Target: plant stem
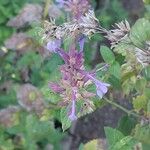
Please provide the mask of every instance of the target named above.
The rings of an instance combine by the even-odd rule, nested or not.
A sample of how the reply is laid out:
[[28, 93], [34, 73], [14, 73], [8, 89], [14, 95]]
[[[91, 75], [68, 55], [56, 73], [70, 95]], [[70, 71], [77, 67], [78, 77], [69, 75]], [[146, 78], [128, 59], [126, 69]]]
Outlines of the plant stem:
[[108, 103], [116, 107], [117, 108], [118, 108], [123, 111], [127, 113], [129, 115], [131, 115], [137, 118], [141, 118], [141, 116], [135, 113], [130, 110], [129, 110], [118, 104], [113, 101], [110, 100], [105, 97], [104, 96], [104, 100]]
[[48, 14], [49, 7], [51, 3], [51, 0], [45, 0], [45, 5], [43, 15], [43, 17], [45, 20]]

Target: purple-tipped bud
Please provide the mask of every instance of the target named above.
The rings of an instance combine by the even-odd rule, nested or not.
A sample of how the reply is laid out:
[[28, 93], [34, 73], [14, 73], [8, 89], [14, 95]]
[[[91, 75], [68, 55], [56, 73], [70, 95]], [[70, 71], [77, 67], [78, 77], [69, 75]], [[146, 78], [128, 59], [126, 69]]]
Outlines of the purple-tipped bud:
[[56, 40], [52, 40], [48, 42], [46, 48], [51, 52], [52, 52], [56, 53], [58, 48], [62, 47], [61, 46], [61, 40], [57, 39]]
[[77, 120], [76, 111], [75, 100], [76, 102], [76, 92], [77, 91], [73, 90], [72, 95], [72, 101], [71, 112], [69, 116], [69, 119], [72, 121]]
[[62, 49], [58, 48], [60, 49], [57, 49], [57, 52], [62, 58], [65, 62], [66, 63], [68, 63], [69, 59], [69, 57], [67, 53]]
[[69, 116], [69, 119], [72, 121], [77, 120], [77, 117], [75, 113], [75, 108], [76, 110], [75, 105], [75, 100], [72, 101], [71, 112]]
[[81, 36], [78, 41], [79, 42], [80, 52], [82, 52], [84, 47], [85, 40], [85, 36]]
[[48, 85], [49, 85], [49, 87], [53, 92], [58, 93], [62, 93], [64, 90], [59, 84], [50, 82]]

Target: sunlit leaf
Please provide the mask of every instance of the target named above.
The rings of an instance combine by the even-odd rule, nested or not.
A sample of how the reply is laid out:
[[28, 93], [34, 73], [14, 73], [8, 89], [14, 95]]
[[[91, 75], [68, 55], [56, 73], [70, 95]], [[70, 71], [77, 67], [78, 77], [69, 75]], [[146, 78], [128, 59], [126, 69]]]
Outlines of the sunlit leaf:
[[142, 47], [145, 45], [143, 45], [145, 41], [150, 40], [150, 24], [149, 20], [147, 20], [143, 18], [136, 21], [136, 22], [133, 26], [130, 33], [130, 38], [133, 43], [138, 47]]
[[103, 58], [106, 63], [111, 64], [115, 61], [115, 57], [113, 53], [109, 48], [105, 46], [101, 46], [100, 51]]
[[64, 106], [64, 108], [61, 108], [60, 116], [61, 118], [62, 127], [63, 131], [67, 130], [71, 125], [71, 120], [69, 119], [67, 110]]

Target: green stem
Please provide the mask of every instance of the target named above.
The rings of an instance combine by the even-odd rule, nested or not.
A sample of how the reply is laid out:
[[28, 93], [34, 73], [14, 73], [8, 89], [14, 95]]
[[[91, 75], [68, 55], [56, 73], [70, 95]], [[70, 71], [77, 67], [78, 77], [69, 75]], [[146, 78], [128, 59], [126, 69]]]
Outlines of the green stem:
[[51, 0], [45, 0], [45, 5], [43, 14], [43, 18], [46, 19], [47, 15], [48, 15], [49, 7], [51, 3]]
[[141, 118], [141, 116], [129, 110], [118, 104], [113, 101], [110, 100], [105, 97], [104, 96], [104, 100], [108, 103], [116, 107], [117, 108], [118, 108], [123, 111], [127, 113], [129, 115], [131, 115], [138, 118]]

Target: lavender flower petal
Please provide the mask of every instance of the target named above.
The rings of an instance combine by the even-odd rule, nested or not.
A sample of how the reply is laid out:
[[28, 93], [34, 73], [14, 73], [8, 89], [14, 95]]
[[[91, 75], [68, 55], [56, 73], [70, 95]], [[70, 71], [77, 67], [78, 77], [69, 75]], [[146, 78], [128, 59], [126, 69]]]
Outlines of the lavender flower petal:
[[104, 83], [100, 81], [97, 80], [95, 83], [97, 92], [97, 95], [101, 98], [107, 93], [108, 89], [108, 88], [110, 85], [106, 83]]
[[108, 89], [108, 88], [110, 85], [106, 83], [104, 83], [100, 81], [96, 80], [95, 82], [97, 93], [97, 95], [101, 98], [107, 93]]
[[49, 51], [52, 52], [56, 53], [58, 48], [62, 47], [61, 46], [61, 40], [57, 39], [56, 40], [52, 40], [47, 43], [47, 46], [46, 46]]
[[108, 89], [108, 88], [110, 85], [110, 84], [102, 82], [98, 80], [91, 75], [88, 75], [89, 78], [93, 81], [96, 86], [97, 95], [101, 98], [107, 93]]

